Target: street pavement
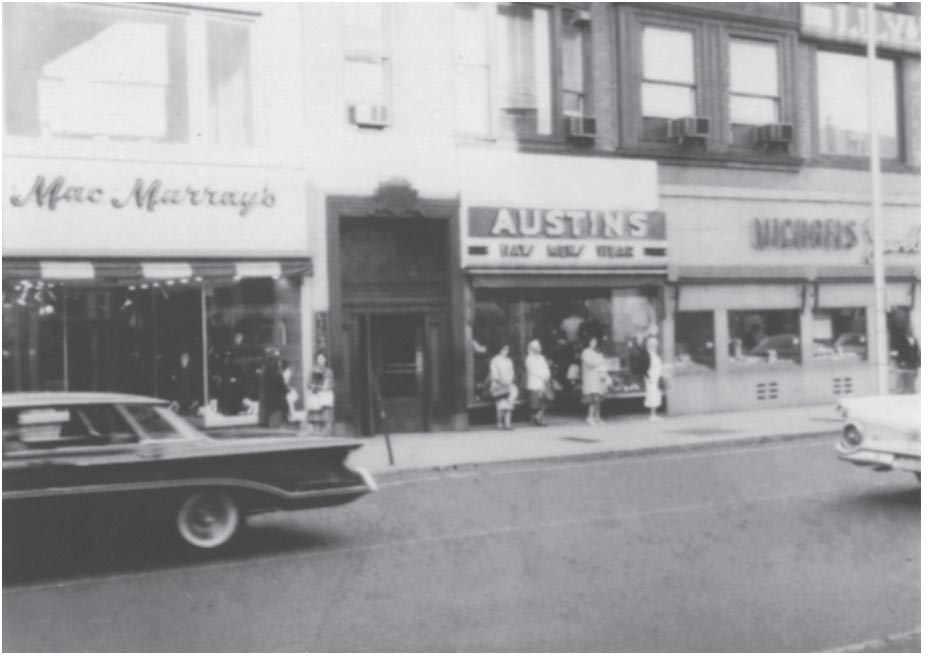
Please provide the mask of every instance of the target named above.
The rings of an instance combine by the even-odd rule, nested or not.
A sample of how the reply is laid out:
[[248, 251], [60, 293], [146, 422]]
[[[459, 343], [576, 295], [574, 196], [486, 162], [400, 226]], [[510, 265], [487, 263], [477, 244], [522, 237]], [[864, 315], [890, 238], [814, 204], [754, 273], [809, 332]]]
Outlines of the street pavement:
[[[384, 435], [364, 439], [364, 446], [350, 456], [350, 463], [366, 468], [379, 477], [416, 470], [442, 469], [501, 462], [528, 461], [555, 458], [589, 458], [708, 448], [729, 444], [743, 445], [827, 435], [837, 437], [841, 427], [841, 421], [833, 404], [718, 413], [661, 417], [660, 421], [650, 422], [644, 414], [622, 415], [608, 418], [603, 426], [588, 426], [582, 418], [550, 416], [547, 428], [516, 423], [514, 431], [503, 431], [495, 428], [477, 427], [466, 431], [398, 434], [389, 436], [390, 449]], [[393, 463], [388, 454], [392, 448]]]
[[[920, 647], [920, 489], [913, 476], [855, 468], [836, 459], [831, 436], [800, 438], [790, 440], [745, 442], [739, 445], [552, 460], [519, 459], [466, 468], [412, 469], [383, 477], [380, 491], [341, 508], [259, 516], [226, 555], [186, 558], [152, 534], [117, 549], [103, 532], [87, 531], [23, 552], [15, 563], [4, 548], [3, 646], [6, 651], [606, 651], [768, 652], [893, 650]], [[625, 441], [644, 440], [637, 432], [622, 430]]]

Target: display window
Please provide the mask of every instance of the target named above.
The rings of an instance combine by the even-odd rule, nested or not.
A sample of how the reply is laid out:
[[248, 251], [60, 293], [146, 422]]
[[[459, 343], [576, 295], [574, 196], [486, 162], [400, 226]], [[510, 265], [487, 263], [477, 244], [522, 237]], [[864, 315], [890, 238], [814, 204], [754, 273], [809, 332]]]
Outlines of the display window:
[[537, 338], [550, 365], [556, 398], [563, 400], [579, 398], [581, 386], [580, 355], [592, 337], [596, 337], [607, 362], [610, 380], [609, 397], [636, 396], [644, 393], [641, 362], [646, 336], [658, 333], [658, 287], [609, 289], [475, 290], [471, 352], [473, 357], [473, 378], [469, 399], [472, 403], [489, 402], [487, 379], [490, 361], [503, 344], [508, 344], [516, 372], [516, 384], [524, 390], [524, 359], [528, 342]]
[[703, 312], [678, 312], [675, 316], [675, 351], [674, 370], [680, 372], [687, 371], [710, 370], [715, 369], [715, 346], [713, 313], [709, 311]]
[[813, 340], [814, 344], [813, 359], [817, 361], [866, 361], [868, 352], [867, 335], [866, 312], [865, 308], [841, 308], [816, 311], [813, 315]]
[[226, 417], [229, 423], [253, 423], [257, 417], [260, 372], [268, 349], [275, 348], [284, 362], [291, 365], [291, 390], [301, 390], [301, 321], [299, 297], [300, 277], [269, 277], [222, 281], [210, 284], [152, 282], [87, 288], [26, 281], [4, 281], [3, 390], [74, 390], [115, 391], [156, 396], [174, 401], [180, 413], [208, 420]]
[[801, 364], [800, 315], [798, 310], [778, 310], [760, 311], [729, 311], [729, 360], [734, 365], [756, 365], [782, 363]]

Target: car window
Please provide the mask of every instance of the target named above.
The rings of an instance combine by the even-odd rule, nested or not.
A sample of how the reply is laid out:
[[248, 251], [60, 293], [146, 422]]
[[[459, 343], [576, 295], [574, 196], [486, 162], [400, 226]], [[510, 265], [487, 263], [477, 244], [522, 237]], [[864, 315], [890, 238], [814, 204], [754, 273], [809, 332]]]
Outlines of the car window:
[[182, 419], [164, 407], [147, 405], [126, 405], [125, 410], [139, 425], [147, 437], [154, 440], [162, 440], [179, 439], [198, 436], [197, 432]]
[[82, 446], [96, 446], [137, 441], [137, 434], [112, 405], [90, 405], [86, 406], [22, 408], [3, 412], [4, 452], [22, 449], [40, 449]]

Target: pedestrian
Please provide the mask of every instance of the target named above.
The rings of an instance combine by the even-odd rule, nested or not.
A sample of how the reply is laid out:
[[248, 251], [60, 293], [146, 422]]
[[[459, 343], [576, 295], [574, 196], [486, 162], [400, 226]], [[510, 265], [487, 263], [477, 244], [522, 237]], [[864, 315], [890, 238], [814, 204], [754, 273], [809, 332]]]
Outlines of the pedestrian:
[[267, 352], [260, 376], [258, 411], [258, 424], [263, 427], [270, 428], [279, 428], [287, 420], [289, 412], [289, 405], [287, 399], [288, 388], [283, 376], [280, 358], [278, 349], [270, 348]]
[[539, 340], [535, 339], [529, 342], [525, 361], [526, 377], [526, 390], [528, 391], [530, 408], [533, 414], [531, 420], [534, 425], [543, 426], [547, 425], [544, 418], [548, 402], [553, 399], [553, 393], [550, 367], [542, 352], [542, 348]]
[[497, 429], [513, 430], [511, 419], [514, 404], [518, 396], [518, 389], [515, 384], [515, 375], [513, 363], [509, 356], [509, 345], [503, 344], [490, 362], [490, 394], [495, 401], [497, 421]]
[[326, 354], [320, 351], [316, 355], [314, 363], [309, 375], [307, 402], [307, 424], [312, 434], [325, 435], [330, 435], [332, 427], [334, 406], [334, 376], [332, 370], [328, 365], [328, 359]]
[[605, 358], [599, 350], [597, 337], [593, 336], [589, 338], [587, 347], [581, 352], [582, 386], [582, 401], [588, 405], [588, 414], [586, 422], [591, 425], [600, 425], [604, 423], [601, 418], [601, 404], [607, 389], [607, 373]]
[[662, 402], [663, 363], [658, 352], [658, 339], [652, 336], [648, 338], [647, 343], [648, 366], [645, 378], [645, 387], [646, 391], [644, 403], [646, 408], [650, 410], [649, 421], [657, 421], [663, 419], [657, 415], [657, 410], [660, 406]]
[[912, 333], [911, 328], [907, 328], [906, 334], [897, 347], [896, 364], [899, 371], [899, 390], [903, 393], [915, 393], [918, 387], [917, 382], [920, 365], [920, 347], [918, 341]]
[[179, 356], [179, 360], [176, 364], [168, 373], [168, 384], [169, 398], [173, 401], [172, 405], [180, 415], [190, 415], [195, 413], [199, 403], [194, 392], [194, 387], [198, 378], [195, 372], [188, 352], [182, 352]]

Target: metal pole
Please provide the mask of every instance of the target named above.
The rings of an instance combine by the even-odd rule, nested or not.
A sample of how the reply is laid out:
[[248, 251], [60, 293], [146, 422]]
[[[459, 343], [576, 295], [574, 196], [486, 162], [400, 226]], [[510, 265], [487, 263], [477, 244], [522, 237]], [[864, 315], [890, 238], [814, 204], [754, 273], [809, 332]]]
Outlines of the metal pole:
[[879, 139], [877, 121], [876, 59], [875, 33], [876, 15], [873, 2], [867, 2], [867, 55], [868, 77], [868, 120], [869, 124], [873, 259], [876, 323], [876, 360], [878, 380], [878, 390], [881, 395], [888, 394], [888, 357], [885, 268], [884, 261], [881, 173]]

